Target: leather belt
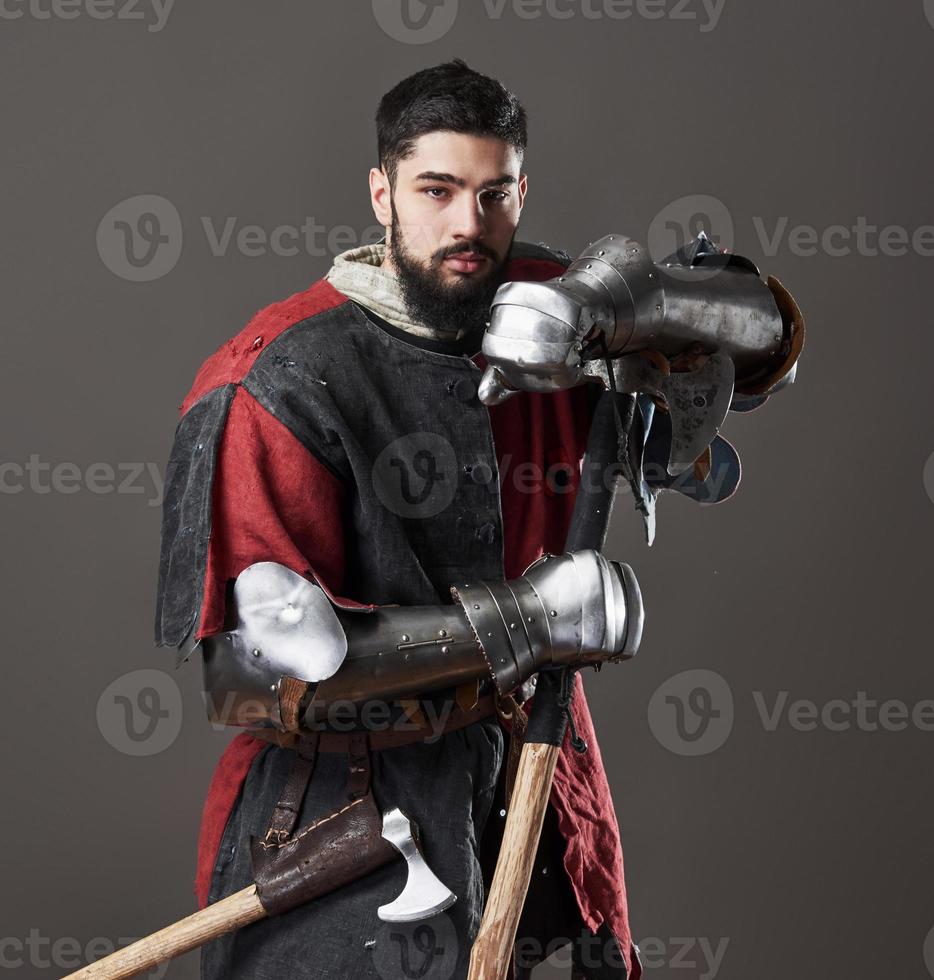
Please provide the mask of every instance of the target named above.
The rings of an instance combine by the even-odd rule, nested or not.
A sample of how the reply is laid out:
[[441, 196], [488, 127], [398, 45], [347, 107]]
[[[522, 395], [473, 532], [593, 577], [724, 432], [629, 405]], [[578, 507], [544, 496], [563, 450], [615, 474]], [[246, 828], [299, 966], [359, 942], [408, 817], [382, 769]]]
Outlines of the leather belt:
[[[337, 732], [323, 730], [316, 732], [318, 738], [317, 751], [335, 753], [346, 752], [350, 749], [352, 740], [356, 740], [363, 734], [367, 734], [369, 747], [374, 750], [389, 749], [431, 739], [466, 726], [496, 713], [496, 694], [481, 695], [473, 707], [456, 706], [448, 715], [443, 724], [412, 721], [411, 718], [419, 716], [424, 719], [424, 715], [419, 711], [417, 715], [412, 715], [403, 728], [388, 728], [384, 730]], [[288, 748], [297, 749], [300, 741], [308, 733], [294, 732], [283, 733], [272, 729], [250, 730], [251, 735], [255, 738]]]

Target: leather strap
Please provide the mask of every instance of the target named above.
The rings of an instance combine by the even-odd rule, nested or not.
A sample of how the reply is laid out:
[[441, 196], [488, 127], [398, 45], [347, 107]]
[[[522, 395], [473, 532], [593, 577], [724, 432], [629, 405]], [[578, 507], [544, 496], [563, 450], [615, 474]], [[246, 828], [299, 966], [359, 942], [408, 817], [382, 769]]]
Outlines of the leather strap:
[[299, 738], [293, 763], [279, 799], [274, 809], [263, 841], [268, 845], [281, 843], [291, 835], [298, 817], [316, 763], [319, 737], [318, 732]]
[[369, 792], [371, 770], [369, 752], [369, 732], [362, 731], [350, 733], [350, 743], [348, 749], [348, 764], [349, 768], [347, 781], [348, 799], [352, 801], [361, 798]]
[[270, 843], [251, 837], [251, 862], [258, 897], [268, 915], [277, 915], [358, 879], [400, 855], [394, 846], [382, 836], [382, 817], [370, 792], [304, 828], [286, 841]]
[[496, 706], [497, 712], [501, 719], [510, 722], [509, 731], [509, 751], [505, 781], [505, 804], [508, 809], [516, 776], [525, 734], [528, 724], [528, 717], [513, 695], [508, 695], [498, 699]]
[[[438, 732], [427, 722], [413, 729], [378, 732], [358, 731], [346, 733], [315, 732], [299, 735], [291, 746], [296, 750], [292, 766], [270, 820], [263, 842], [267, 846], [278, 846], [288, 840], [293, 831], [313, 773], [318, 752], [345, 752], [348, 757], [347, 798], [352, 802], [369, 794], [371, 782], [370, 750], [399, 746], [437, 736]], [[461, 708], [449, 717], [442, 729], [442, 733], [458, 729], [490, 715], [497, 709], [493, 694], [488, 694], [467, 711]]]

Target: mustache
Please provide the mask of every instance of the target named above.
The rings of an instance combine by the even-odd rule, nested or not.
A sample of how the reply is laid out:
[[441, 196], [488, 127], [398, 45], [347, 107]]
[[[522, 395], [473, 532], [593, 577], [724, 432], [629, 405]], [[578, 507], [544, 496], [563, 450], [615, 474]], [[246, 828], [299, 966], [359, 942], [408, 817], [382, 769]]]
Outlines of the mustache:
[[465, 252], [477, 253], [495, 261], [499, 261], [499, 256], [494, 250], [480, 242], [462, 242], [440, 250], [433, 255], [432, 259], [433, 263], [439, 263], [450, 256]]

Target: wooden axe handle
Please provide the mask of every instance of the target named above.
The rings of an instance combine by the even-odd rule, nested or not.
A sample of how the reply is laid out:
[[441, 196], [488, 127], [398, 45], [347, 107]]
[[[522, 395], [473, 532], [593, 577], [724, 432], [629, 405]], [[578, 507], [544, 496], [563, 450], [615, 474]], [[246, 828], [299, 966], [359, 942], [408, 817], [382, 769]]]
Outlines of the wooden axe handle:
[[[472, 947], [468, 980], [506, 980], [519, 921], [526, 897], [565, 729], [557, 716], [555, 671], [547, 677], [541, 672], [520, 758], [497, 863], [477, 937]], [[616, 462], [624, 448], [621, 441], [630, 428], [637, 403], [632, 395], [619, 395], [614, 391], [603, 392], [594, 412], [583, 466], [591, 471], [579, 488], [565, 545], [567, 551], [591, 548], [602, 551], [614, 497], [615, 483], [605, 479], [608, 466]]]
[[518, 924], [531, 878], [537, 843], [540, 836], [560, 746], [540, 743], [528, 743], [523, 746], [511, 799], [522, 804], [509, 807], [500, 853], [477, 937], [472, 947], [468, 980], [507, 980], [505, 972], [509, 964]]
[[242, 927], [267, 915], [258, 897], [255, 883], [240, 891], [130, 945], [114, 952], [106, 957], [67, 976], [62, 980], [120, 980], [140, 974], [163, 962], [196, 948], [221, 935]]

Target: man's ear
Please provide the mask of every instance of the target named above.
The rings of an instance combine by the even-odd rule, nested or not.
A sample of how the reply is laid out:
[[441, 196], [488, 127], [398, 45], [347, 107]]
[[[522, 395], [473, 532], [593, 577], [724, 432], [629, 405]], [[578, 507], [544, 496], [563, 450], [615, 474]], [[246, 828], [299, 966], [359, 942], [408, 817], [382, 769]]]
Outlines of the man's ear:
[[379, 224], [388, 229], [391, 225], [391, 193], [389, 179], [383, 169], [374, 167], [369, 172], [369, 184], [372, 208], [376, 219]]
[[517, 183], [517, 191], [519, 212], [521, 212], [527, 190], [527, 177], [525, 173], [521, 174]]

